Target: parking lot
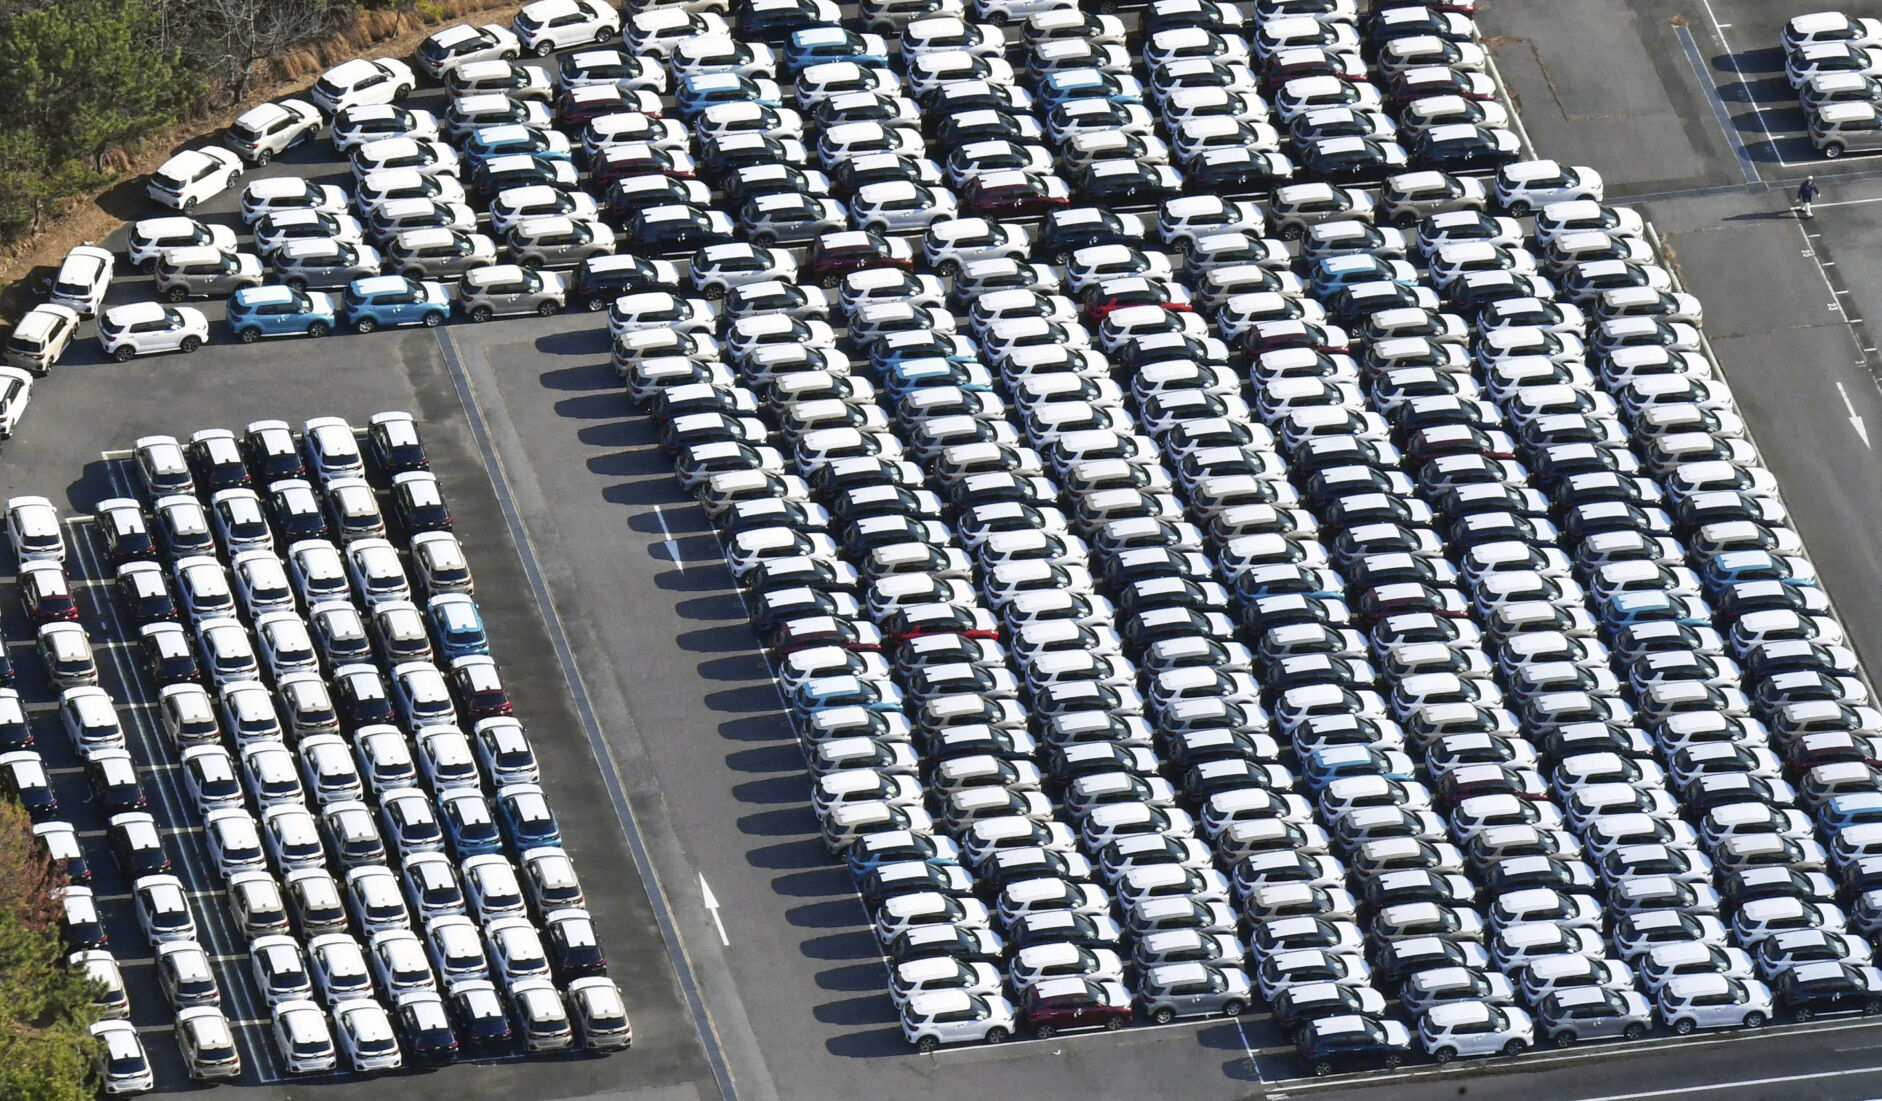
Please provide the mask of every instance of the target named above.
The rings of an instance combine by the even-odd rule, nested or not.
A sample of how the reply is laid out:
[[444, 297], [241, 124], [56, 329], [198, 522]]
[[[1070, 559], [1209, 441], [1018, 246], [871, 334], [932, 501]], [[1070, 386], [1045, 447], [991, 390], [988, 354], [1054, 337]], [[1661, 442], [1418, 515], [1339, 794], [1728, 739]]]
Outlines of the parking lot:
[[[929, 1096], [1167, 1094], [1173, 1081], [1194, 1097], [1391, 1094], [1416, 1098], [1515, 1088], [1592, 1101], [1688, 1095], [1839, 1097], [1873, 1091], [1882, 1069], [1869, 1064], [1873, 1024], [1857, 1021], [1582, 1049], [1403, 1071], [1385, 1082], [1300, 1080], [1291, 1039], [1260, 1010], [1237, 1018], [912, 1053], [901, 1034], [868, 908], [821, 842], [803, 752], [710, 522], [674, 479], [656, 421], [625, 400], [599, 317], [571, 315], [243, 347], [218, 338], [196, 355], [107, 363], [88, 340], [40, 387], [0, 479], [7, 493], [44, 493], [75, 514], [126, 490], [121, 451], [140, 435], [337, 413], [362, 426], [370, 413], [402, 407], [417, 415], [479, 581], [479, 602], [528, 730], [637, 1031], [633, 1051], [608, 1057], [484, 1061], [398, 1082], [401, 1089], [498, 1097], [685, 1096], [817, 1097], [895, 1090]], [[1610, 199], [1641, 193], [1672, 268], [1706, 306], [1706, 335], [1859, 653], [1878, 661], [1876, 572], [1882, 569], [1882, 486], [1865, 432], [1882, 430], [1868, 307], [1882, 310], [1882, 190], [1856, 162], [1838, 167], [1813, 225], [1788, 216], [1784, 182], [1810, 167], [1773, 42], [1786, 14], [1748, 3], [1701, 8], [1681, 28], [1656, 4], [1587, 0], [1547, 9], [1487, 6], [1480, 19], [1538, 150], [1606, 173]], [[241, 940], [219, 900], [146, 708], [123, 709], [160, 820], [176, 831], [180, 869], [222, 973], [225, 1011], [240, 1024], [266, 1016], [244, 978]], [[83, 806], [84, 779], [42, 707], [54, 697], [26, 656], [30, 630], [11, 601], [5, 622], [34, 712], [64, 806]], [[165, 1091], [186, 1088], [162, 1034], [168, 1017], [146, 966], [122, 952], [132, 1003]], [[255, 173], [346, 183], [345, 165], [318, 143]], [[140, 943], [104, 850], [92, 854], [115, 948]], [[289, 1095], [263, 1029], [241, 1027], [249, 1086]], [[120, 637], [104, 587], [81, 586], [81, 616], [96, 641]], [[103, 683], [122, 704], [150, 696], [117, 648], [104, 655]], [[1684, 51], [1689, 36], [1732, 125], [1725, 131]], [[133, 276], [114, 285], [112, 302], [148, 298], [148, 282]], [[334, 1080], [322, 1090], [373, 1097], [387, 1085]], [[1625, 64], [1557, 66], [1563, 52], [1627, 60]], [[73, 578], [98, 579], [100, 559], [79, 549]], [[68, 526], [75, 548], [96, 548], [82, 519]], [[203, 207], [206, 218], [227, 217], [233, 195]], [[440, 108], [434, 91], [412, 102]]]

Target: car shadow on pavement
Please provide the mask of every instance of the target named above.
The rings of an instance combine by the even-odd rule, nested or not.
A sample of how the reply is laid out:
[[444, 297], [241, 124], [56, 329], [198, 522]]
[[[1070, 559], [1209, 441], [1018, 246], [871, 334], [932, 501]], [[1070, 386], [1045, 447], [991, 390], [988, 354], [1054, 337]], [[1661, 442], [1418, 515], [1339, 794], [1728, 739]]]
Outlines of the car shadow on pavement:
[[771, 683], [770, 674], [757, 652], [747, 654], [716, 658], [701, 662], [696, 668], [702, 679], [721, 682], [749, 682], [760, 681], [767, 684]]
[[[848, 1058], [868, 1058], [905, 1057], [911, 1054], [911, 1049], [898, 1028], [879, 1028], [840, 1034], [827, 1041], [825, 1047], [830, 1054]], [[882, 1004], [884, 1013], [892, 1015], [893, 1005], [884, 994], [874, 999]], [[818, 1007], [815, 1013], [819, 1020], [826, 1020], [825, 1011], [828, 1007]], [[851, 999], [852, 1003], [871, 999]]]
[[708, 707], [717, 712], [779, 712], [779, 696], [775, 685], [767, 681], [707, 693], [704, 699]]
[[[681, 649], [699, 653], [726, 653], [751, 649], [751, 633], [749, 627], [741, 621], [720, 626], [681, 632], [676, 638]], [[712, 619], [725, 620], [726, 616], [716, 615]]]
[[123, 495], [121, 491], [114, 485], [108, 462], [99, 460], [85, 464], [79, 478], [68, 484], [66, 490], [67, 502], [75, 512], [91, 512], [99, 501]]
[[753, 805], [794, 806], [806, 800], [808, 795], [801, 773], [801, 761], [796, 774], [781, 774], [733, 785], [730, 792], [740, 803]]
[[[591, 355], [607, 357], [611, 350], [611, 339], [605, 326], [601, 327], [585, 326], [577, 329], [544, 335], [535, 341], [536, 351], [546, 355]], [[565, 368], [545, 373], [542, 377], [545, 386], [558, 389], [569, 388], [597, 388], [592, 386], [568, 387], [558, 385], [562, 376], [571, 372], [588, 372], [605, 371], [616, 388], [621, 384], [611, 363], [604, 362], [575, 368]]]
[[[740, 816], [736, 821], [739, 830], [746, 835], [776, 837], [797, 836], [812, 840], [812, 844], [821, 844], [813, 839], [817, 824], [810, 808], [806, 805], [777, 808]], [[830, 867], [827, 855], [824, 865]]]
[[[752, 867], [781, 871], [832, 867], [832, 859], [817, 838], [799, 829], [799, 836], [792, 840], [756, 847], [747, 852], [746, 860]], [[805, 808], [806, 816], [810, 812]]]
[[[540, 373], [539, 380], [545, 389], [568, 391], [612, 391], [620, 397], [619, 408], [629, 404], [622, 390], [618, 373], [607, 362], [557, 368]], [[547, 335], [537, 341], [538, 350], [544, 350], [545, 345], [568, 340], [583, 335], [578, 333]]]
[[810, 782], [805, 772], [802, 751], [793, 743], [781, 743], [776, 745], [735, 751], [725, 756], [725, 765], [733, 772], [754, 775], [763, 774], [769, 777], [764, 783], [784, 782], [775, 792], [770, 787], [761, 792], [743, 792], [758, 781], [734, 789], [740, 798], [755, 802], [807, 802], [810, 792]]
[[828, 961], [880, 960], [881, 951], [874, 938], [867, 930], [859, 927], [853, 930], [814, 937], [801, 942], [800, 949], [805, 958]]
[[[682, 601], [675, 608], [678, 615], [689, 620], [712, 620], [743, 625], [746, 620], [745, 610], [736, 593], [728, 590], [721, 583], [713, 586], [713, 590], [710, 594]], [[749, 638], [748, 632], [744, 637]]]
[[800, 899], [834, 899], [840, 897], [848, 898], [847, 891], [848, 887], [847, 872], [834, 865], [825, 867], [808, 869], [774, 877], [769, 884], [776, 895]]
[[[587, 420], [600, 420], [606, 418], [618, 418], [622, 411], [623, 400], [618, 395], [594, 392], [590, 392], [556, 401], [553, 407], [558, 416], [570, 419]], [[586, 439], [582, 442], [599, 442]]]
[[746, 742], [776, 742], [782, 740], [794, 741], [794, 736], [788, 725], [778, 713], [747, 715], [722, 722], [719, 727], [720, 737], [729, 741]]
[[867, 994], [873, 992], [881, 998], [885, 979], [883, 962], [878, 960], [855, 963], [823, 970], [816, 975], [816, 983], [819, 988], [833, 992]]

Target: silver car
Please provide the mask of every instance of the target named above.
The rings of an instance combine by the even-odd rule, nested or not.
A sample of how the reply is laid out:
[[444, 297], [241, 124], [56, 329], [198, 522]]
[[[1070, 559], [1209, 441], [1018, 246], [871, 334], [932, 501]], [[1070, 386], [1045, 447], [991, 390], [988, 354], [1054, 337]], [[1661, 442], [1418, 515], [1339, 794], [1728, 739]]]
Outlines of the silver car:
[[562, 268], [575, 267], [592, 258], [612, 254], [616, 244], [615, 232], [608, 225], [592, 218], [556, 215], [523, 219], [512, 226], [504, 238], [505, 248], [518, 264], [531, 269], [541, 267]]
[[500, 315], [532, 313], [548, 316], [560, 311], [566, 304], [566, 280], [559, 273], [533, 271], [515, 264], [502, 264], [477, 269], [465, 274], [459, 284], [457, 300], [464, 315], [475, 321], [485, 321]]
[[263, 280], [263, 268], [260, 259], [249, 253], [229, 253], [211, 246], [191, 246], [165, 250], [159, 257], [154, 271], [157, 289], [168, 301], [179, 302], [190, 297], [228, 296], [241, 288], [261, 286]]
[[344, 288], [355, 280], [380, 273], [383, 261], [376, 248], [335, 239], [291, 241], [274, 254], [271, 262], [278, 279], [295, 290]]
[[1197, 962], [1160, 965], [1150, 969], [1140, 980], [1137, 993], [1138, 1003], [1149, 1019], [1161, 1024], [1183, 1017], [1220, 1015], [1230, 1017], [1240, 1016], [1252, 999], [1250, 979], [1242, 969]]
[[1579, 987], [1559, 991], [1544, 998], [1538, 1006], [1537, 1023], [1544, 1036], [1557, 1047], [1566, 1048], [1583, 1039], [1640, 1038], [1648, 1032], [1652, 1023], [1652, 1006], [1644, 996], [1632, 990], [1613, 990], [1594, 987]]
[[1677, 1034], [1686, 1035], [1699, 1028], [1761, 1027], [1773, 1016], [1773, 998], [1769, 986], [1757, 980], [1733, 978], [1719, 974], [1696, 974], [1676, 978], [1659, 991], [1656, 1007], [1662, 1018]]
[[455, 228], [436, 227], [402, 232], [385, 248], [388, 266], [415, 280], [458, 275], [496, 262], [496, 245], [488, 236]]

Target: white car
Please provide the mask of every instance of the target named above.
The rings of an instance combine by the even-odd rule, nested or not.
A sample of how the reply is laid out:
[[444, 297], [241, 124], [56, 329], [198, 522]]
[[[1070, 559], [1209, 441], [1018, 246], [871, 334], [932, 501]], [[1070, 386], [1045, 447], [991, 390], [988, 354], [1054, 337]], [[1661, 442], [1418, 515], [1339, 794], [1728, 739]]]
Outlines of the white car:
[[1519, 217], [1553, 203], [1577, 200], [1601, 201], [1604, 197], [1604, 182], [1597, 170], [1583, 166], [1567, 166], [1547, 159], [1516, 162], [1499, 168], [1495, 174], [1493, 191], [1495, 203], [1512, 215]]
[[242, 1062], [229, 1022], [219, 1007], [205, 1005], [187, 1008], [177, 1013], [175, 1038], [190, 1078], [195, 1081], [239, 1080], [242, 1073]]
[[188, 353], [196, 351], [208, 338], [208, 320], [202, 312], [192, 307], [142, 302], [111, 308], [101, 316], [98, 326], [98, 341], [104, 353], [119, 362], [127, 362], [136, 356], [174, 351]]
[[271, 159], [319, 132], [322, 122], [320, 111], [312, 104], [300, 98], [260, 104], [239, 116], [225, 133], [223, 141], [242, 158], [259, 167], [268, 164]]
[[1655, 1002], [1659, 1015], [1677, 1034], [1686, 1035], [1700, 1028], [1761, 1027], [1773, 1016], [1773, 994], [1767, 984], [1754, 979], [1736, 978], [1721, 974], [1698, 974], [1674, 979], [1659, 991]]
[[1448, 1063], [1460, 1056], [1518, 1055], [1535, 1043], [1534, 1023], [1525, 1011], [1514, 1007], [1498, 1006], [1482, 1001], [1459, 1001], [1434, 1006], [1421, 1016], [1418, 1023], [1418, 1035], [1421, 1045], [1439, 1064]]
[[276, 1004], [272, 1010], [272, 1030], [277, 1047], [289, 1073], [300, 1075], [330, 1072], [337, 1067], [337, 1054], [326, 1014], [313, 1002], [303, 998]]
[[962, 990], [945, 990], [914, 995], [902, 1009], [901, 1026], [905, 1038], [924, 1054], [933, 1052], [943, 1043], [983, 1042], [995, 1044], [1004, 1042], [1016, 1029], [1015, 1007], [1002, 995], [981, 996]]
[[136, 1027], [126, 1020], [102, 1020], [91, 1025], [89, 1031], [99, 1048], [94, 1060], [102, 1092], [109, 1096], [137, 1094], [151, 1091], [155, 1086], [153, 1073], [144, 1047]]
[[440, 137], [440, 124], [433, 112], [386, 103], [382, 104], [361, 104], [348, 107], [335, 115], [330, 126], [330, 141], [337, 152], [348, 153], [365, 144], [390, 137], [407, 137], [434, 141]]
[[137, 221], [130, 227], [126, 244], [128, 261], [134, 267], [147, 272], [152, 271], [164, 250], [190, 246], [208, 245], [230, 254], [237, 250], [236, 235], [229, 227], [216, 224], [207, 225], [190, 218], [178, 216], [168, 216]]
[[328, 70], [315, 84], [311, 94], [315, 103], [331, 115], [353, 105], [391, 103], [408, 95], [416, 85], [415, 75], [404, 62], [392, 58], [372, 59], [356, 58]]
[[332, 1010], [339, 1046], [355, 1072], [366, 1073], [399, 1069], [402, 1065], [402, 1055], [393, 1031], [390, 1019], [382, 1006], [368, 996], [336, 1004]]
[[215, 146], [177, 153], [151, 174], [145, 193], [156, 203], [187, 213], [192, 212], [200, 202], [214, 197], [230, 187], [243, 170], [242, 160], [236, 153]]
[[523, 7], [514, 18], [512, 26], [522, 48], [542, 58], [558, 50], [593, 43], [609, 43], [621, 33], [621, 17], [613, 5], [605, 5], [592, 0], [538, 0]]
[[517, 35], [510, 29], [497, 24], [478, 26], [461, 24], [435, 32], [419, 45], [417, 54], [420, 67], [433, 79], [441, 80], [446, 74], [464, 63], [485, 60], [512, 60], [518, 56], [521, 48]]
[[100, 308], [111, 281], [115, 260], [108, 250], [89, 244], [73, 247], [65, 257], [53, 282], [49, 300], [52, 304], [69, 308], [82, 317], [94, 316]]
[[7, 499], [5, 507], [5, 518], [8, 538], [17, 560], [22, 565], [34, 561], [64, 563], [67, 553], [56, 507], [46, 497], [23, 495]]
[[348, 214], [350, 200], [344, 190], [332, 184], [315, 184], [301, 176], [279, 176], [254, 180], [245, 187], [241, 199], [241, 212], [245, 224], [251, 226], [269, 215], [289, 210], [310, 210], [333, 216]]
[[0, 442], [11, 437], [30, 400], [32, 388], [32, 376], [28, 371], [13, 367], [0, 367]]
[[197, 940], [197, 928], [181, 881], [174, 875], [157, 874], [140, 877], [132, 886], [133, 903], [140, 929], [153, 948], [166, 943]]

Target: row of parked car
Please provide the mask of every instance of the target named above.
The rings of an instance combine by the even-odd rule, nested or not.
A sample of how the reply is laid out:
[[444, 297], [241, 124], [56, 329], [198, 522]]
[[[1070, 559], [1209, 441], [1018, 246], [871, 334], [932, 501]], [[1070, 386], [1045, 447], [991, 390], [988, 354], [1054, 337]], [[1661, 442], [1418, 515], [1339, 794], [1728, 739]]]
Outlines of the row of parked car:
[[1852, 17], [1836, 10], [1797, 15], [1788, 20], [1782, 33], [1786, 77], [1797, 92], [1806, 116], [1810, 141], [1820, 154], [1833, 159], [1848, 152], [1865, 153], [1882, 150], [1882, 20]]
[[[534, 754], [489, 653], [472, 579], [410, 414], [380, 413], [362, 435], [338, 418], [315, 418], [297, 435], [281, 422], [137, 441], [129, 462], [137, 495], [100, 502], [95, 526], [153, 696], [161, 739], [174, 766], [247, 949], [253, 980], [290, 1073], [389, 1068], [513, 1050], [620, 1049], [632, 1032], [541, 785]], [[14, 498], [6, 512], [24, 597], [68, 737], [92, 780], [93, 798], [151, 947], [193, 1077], [239, 1078], [241, 1058], [229, 1043], [211, 1058], [190, 1045], [201, 1029], [227, 1035], [217, 982], [121, 725], [74, 604], [60, 600], [65, 546], [53, 506], [43, 498]], [[107, 972], [104, 934], [82, 885], [67, 890], [67, 938], [86, 966]], [[20, 782], [42, 766], [27, 736], [7, 754], [11, 789], [49, 826], [61, 813], [49, 787]], [[69, 829], [46, 829], [49, 850], [83, 883], [89, 871]], [[119, 982], [108, 1013], [128, 1014]]]
[[[1873, 799], [1866, 690], [1698, 335], [1699, 305], [1673, 288], [1632, 212], [1601, 206], [1598, 175], [1543, 162], [1500, 169], [1497, 207], [1468, 179], [1409, 233], [1385, 233], [1368, 195], [1331, 186], [1299, 249], [1264, 246], [1275, 210], [1217, 200], [1218, 245], [1184, 247], [1183, 295], [1143, 222], [1086, 209], [1087, 250], [967, 261], [943, 313], [941, 287], [879, 260], [794, 317], [689, 317], [679, 333], [614, 317], [618, 364], [721, 531], [811, 760], [827, 842], [846, 850], [890, 956], [910, 1041], [1006, 1038], [1021, 1018], [1044, 1030], [1126, 1020], [1135, 994], [1153, 1018], [1269, 1001], [1313, 1070], [1401, 1060], [1412, 1038], [1379, 991], [1395, 989], [1433, 1057], [1522, 1049], [1542, 1035], [1560, 1041], [1768, 1020], [1773, 981], [1797, 1013], [1877, 1004], [1867, 943], [1845, 933], [1836, 884], [1818, 870], [1809, 811]], [[1159, 934], [1175, 931], [1205, 984], [1168, 1005]], [[1191, 206], [1163, 203], [1155, 232], [1170, 252]], [[1133, 281], [1095, 295], [1094, 269]]]

